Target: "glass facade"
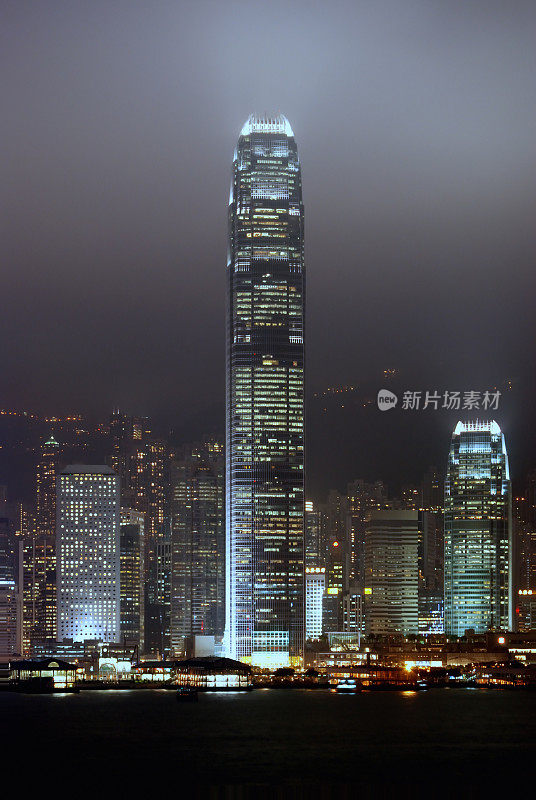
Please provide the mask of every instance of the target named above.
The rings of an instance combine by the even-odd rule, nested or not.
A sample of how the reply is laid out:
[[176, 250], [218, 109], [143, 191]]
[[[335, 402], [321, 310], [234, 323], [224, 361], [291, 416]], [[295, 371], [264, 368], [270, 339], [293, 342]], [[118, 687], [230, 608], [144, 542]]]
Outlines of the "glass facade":
[[511, 490], [507, 455], [503, 435], [497, 422], [459, 422], [455, 428], [450, 449], [445, 487], [445, 633], [461, 637], [469, 628], [478, 633], [511, 628], [511, 571], [510, 567], [511, 541]]
[[304, 225], [300, 167], [294, 135], [285, 116], [252, 116], [242, 128], [234, 158], [229, 211], [227, 370], [227, 446], [226, 450], [227, 608], [226, 640], [229, 656], [261, 665], [293, 663], [302, 656], [304, 635]]

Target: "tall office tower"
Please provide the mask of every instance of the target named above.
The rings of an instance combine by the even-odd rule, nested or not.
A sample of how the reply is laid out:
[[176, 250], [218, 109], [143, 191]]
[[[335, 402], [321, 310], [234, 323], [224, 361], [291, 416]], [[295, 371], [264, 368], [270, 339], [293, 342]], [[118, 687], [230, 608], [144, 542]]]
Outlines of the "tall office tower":
[[321, 506], [324, 517], [324, 545], [327, 549], [329, 545], [329, 540], [333, 538], [345, 543], [346, 548], [349, 552], [348, 501], [347, 496], [342, 494], [335, 490], [329, 492], [327, 502]]
[[322, 512], [316, 507], [312, 501], [305, 501], [304, 530], [305, 528], [305, 567], [317, 567], [324, 566], [325, 562], [325, 551], [322, 540]]
[[37, 538], [35, 518], [35, 513], [28, 508], [23, 503], [18, 506], [16, 533], [22, 543], [23, 551], [22, 559], [23, 565], [22, 601], [23, 605], [22, 622], [22, 653], [27, 656], [31, 654], [31, 642], [43, 639], [39, 635], [39, 629], [35, 627], [39, 617], [38, 613], [40, 592], [39, 572], [37, 566], [39, 562], [38, 555]]
[[229, 212], [229, 246], [228, 267], [226, 483], [227, 595], [226, 645], [229, 656], [265, 666], [299, 663], [303, 654], [304, 630], [304, 220], [299, 159], [293, 132], [285, 116], [251, 116], [243, 127], [234, 156]]
[[60, 445], [51, 435], [41, 447], [36, 470], [36, 493], [35, 516], [25, 510], [21, 532], [24, 543], [23, 568], [23, 594], [24, 600], [23, 629], [24, 651], [28, 652], [32, 644], [56, 637], [56, 549], [55, 545], [56, 507], [56, 477], [59, 469]]
[[324, 603], [323, 628], [325, 632], [334, 632], [342, 630], [343, 607], [343, 597], [349, 588], [348, 574], [349, 570], [349, 553], [346, 539], [338, 537], [336, 533], [332, 533], [329, 537], [327, 544], [325, 561], [326, 581], [326, 589]]
[[533, 590], [536, 597], [536, 471], [532, 470], [528, 475], [525, 485], [523, 495], [513, 498], [513, 532], [514, 550], [513, 555], [515, 570], [515, 582], [518, 590]]
[[60, 446], [54, 437], [50, 436], [41, 449], [41, 456], [37, 467], [36, 480], [36, 524], [39, 550], [42, 561], [40, 570], [43, 582], [42, 593], [42, 617], [38, 623], [42, 628], [43, 638], [55, 638], [56, 634], [56, 554], [55, 539], [56, 517], [56, 479], [59, 469]]
[[343, 609], [342, 624], [342, 631], [353, 633], [357, 633], [359, 636], [364, 633], [364, 604], [363, 587], [360, 585], [350, 585], [349, 589], [343, 596], [342, 605]]
[[316, 566], [305, 567], [305, 636], [306, 640], [318, 639], [322, 636], [323, 630], [323, 611], [325, 588], [325, 568]]
[[138, 646], [140, 654], [144, 651], [144, 520], [143, 514], [129, 508], [121, 508], [120, 515], [120, 619], [121, 641]]
[[347, 492], [348, 525], [349, 547], [349, 581], [363, 585], [365, 573], [364, 557], [365, 537], [365, 525], [369, 513], [374, 510], [380, 510], [390, 508], [386, 488], [383, 482], [368, 483], [361, 479], [357, 479], [348, 484]]
[[13, 525], [11, 519], [0, 515], [0, 660], [6, 660], [17, 654], [21, 655], [22, 649], [22, 542], [20, 538], [15, 536]]
[[512, 600], [510, 559], [511, 549], [511, 489], [507, 454], [503, 435], [496, 421], [472, 422], [458, 422], [453, 434], [448, 461], [445, 490], [445, 633], [461, 637], [468, 628], [480, 633], [490, 630], [504, 630], [512, 627]]
[[225, 581], [225, 543], [223, 465], [213, 461], [203, 448], [194, 447], [180, 459], [171, 463], [171, 513], [172, 517], [171, 540], [171, 650], [176, 655], [184, 654], [188, 637], [196, 634], [222, 636], [224, 627]]
[[392, 510], [371, 512], [366, 531], [365, 548], [365, 626], [367, 634], [382, 635], [391, 635], [396, 634], [405, 636], [418, 633], [418, 605], [419, 583], [418, 558], [419, 544], [419, 515], [417, 511]]
[[120, 475], [122, 504], [144, 514], [144, 559], [145, 581], [144, 642], [146, 651], [161, 654], [169, 649], [169, 564], [170, 545], [168, 504], [169, 498], [168, 451], [166, 443], [153, 435], [148, 418], [133, 417], [116, 410], [111, 415], [108, 426], [110, 455], [107, 460], [111, 467]]
[[429, 511], [442, 513], [443, 509], [444, 493], [444, 481], [441, 473], [434, 465], [427, 470], [421, 485], [421, 507]]
[[419, 632], [424, 635], [444, 633], [443, 569], [442, 564], [442, 558], [443, 548], [441, 540], [443, 529], [443, 518], [442, 514], [422, 509], [419, 512], [419, 547], [418, 554], [419, 576]]
[[348, 503], [347, 497], [332, 489], [328, 496], [327, 502], [321, 506], [322, 516], [322, 543], [324, 554], [324, 562], [326, 569], [326, 593], [324, 603], [324, 617], [323, 624], [325, 632], [333, 632], [342, 630], [343, 607], [342, 602], [343, 594], [349, 589], [350, 573], [350, 545]]
[[536, 630], [536, 589], [518, 589], [515, 596], [516, 600], [515, 605], [515, 615], [516, 631], [523, 633]]
[[57, 478], [57, 514], [56, 537], [57, 573], [57, 641], [95, 639], [107, 643], [118, 643], [121, 637], [120, 622], [120, 493], [119, 478], [110, 467], [97, 465], [72, 465], [65, 468]]
[[444, 576], [444, 520], [443, 516], [444, 494], [444, 477], [436, 467], [430, 467], [426, 473], [421, 484], [421, 503], [420, 507], [423, 512], [427, 512], [433, 526], [430, 530], [434, 532], [435, 540], [430, 543], [435, 551], [434, 580], [428, 582], [429, 588], [443, 596]]
[[165, 556], [166, 548], [162, 546], [168, 541], [169, 533], [168, 517], [166, 512], [168, 496], [167, 449], [166, 443], [147, 434], [144, 441], [137, 443], [129, 461], [129, 504], [145, 515], [145, 650], [161, 652], [168, 647], [169, 627], [169, 598], [162, 595], [161, 588], [167, 584], [163, 577], [167, 566], [160, 559]]

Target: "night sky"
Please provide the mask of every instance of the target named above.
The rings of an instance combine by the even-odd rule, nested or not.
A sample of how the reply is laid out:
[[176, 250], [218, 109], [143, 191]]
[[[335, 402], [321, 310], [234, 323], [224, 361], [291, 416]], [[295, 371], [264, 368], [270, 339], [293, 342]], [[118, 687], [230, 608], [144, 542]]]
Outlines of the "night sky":
[[225, 283], [228, 191], [233, 150], [242, 124], [252, 111], [282, 111], [293, 125], [301, 158], [306, 219], [308, 436], [310, 486], [328, 488], [353, 477], [413, 477], [430, 462], [444, 459], [453, 417], [440, 411], [430, 415], [332, 403], [329, 407], [313, 396], [335, 386], [354, 385], [372, 396], [383, 384], [382, 369], [399, 369], [400, 389], [487, 389], [511, 379], [513, 388], [496, 417], [504, 425], [516, 472], [536, 463], [534, 406], [536, 147], [536, 5], [532, 2], [400, 2], [132, 2], [9, 2], [2, 2], [0, 60], [4, 118], [2, 192], [2, 299], [0, 319], [0, 405], [46, 413], [76, 411], [105, 416], [112, 407], [153, 416], [181, 432], [223, 429]]

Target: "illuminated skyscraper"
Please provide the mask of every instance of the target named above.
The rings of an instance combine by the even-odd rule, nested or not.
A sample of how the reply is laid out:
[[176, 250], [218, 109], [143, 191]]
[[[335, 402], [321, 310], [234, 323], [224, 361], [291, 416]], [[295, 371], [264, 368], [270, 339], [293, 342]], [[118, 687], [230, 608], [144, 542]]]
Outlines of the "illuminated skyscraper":
[[225, 542], [223, 506], [223, 464], [212, 459], [203, 447], [195, 447], [181, 459], [174, 460], [171, 465], [171, 504], [172, 522], [171, 545], [171, 650], [177, 656], [185, 652], [185, 640], [194, 634], [222, 636], [224, 624]]
[[305, 531], [305, 561], [306, 567], [317, 567], [325, 565], [325, 548], [323, 547], [322, 532], [322, 513], [319, 509], [315, 508], [313, 501], [305, 501], [304, 529]]
[[15, 535], [13, 523], [9, 518], [0, 516], [0, 660], [8, 660], [15, 654], [20, 654], [22, 649], [22, 605], [21, 601], [22, 571], [22, 540]]
[[23, 571], [24, 595], [23, 632], [24, 648], [27, 653], [30, 645], [38, 641], [56, 638], [56, 548], [55, 544], [56, 526], [56, 477], [59, 469], [60, 447], [52, 435], [42, 446], [36, 472], [36, 513], [33, 519], [28, 518], [24, 530], [24, 567]]
[[145, 609], [144, 598], [144, 515], [129, 508], [121, 508], [120, 517], [120, 617], [121, 641], [137, 645], [142, 653], [144, 650], [144, 613]]
[[305, 582], [305, 632], [306, 640], [318, 639], [322, 636], [323, 630], [323, 609], [325, 589], [325, 567], [306, 567]]
[[262, 665], [284, 665], [302, 658], [304, 633], [304, 226], [300, 167], [294, 134], [285, 116], [251, 116], [243, 127], [234, 156], [229, 215], [227, 358], [227, 438], [226, 457], [227, 613], [226, 639], [229, 656]]
[[144, 514], [144, 603], [144, 645], [147, 652], [164, 653], [169, 647], [169, 560], [170, 553], [168, 502], [168, 449], [166, 443], [152, 434], [149, 418], [132, 417], [117, 410], [111, 416], [108, 423], [110, 453], [107, 462], [121, 477], [121, 497], [124, 505]]
[[57, 641], [94, 639], [115, 644], [120, 640], [120, 503], [119, 478], [110, 467], [91, 465], [71, 465], [62, 471], [57, 480], [57, 521], [56, 532], [58, 616], [57, 629]]
[[511, 490], [507, 454], [503, 435], [497, 422], [477, 422], [457, 423], [452, 438], [445, 487], [445, 578], [445, 633], [462, 637], [467, 628], [480, 632], [511, 628], [512, 572], [510, 567], [511, 551]]

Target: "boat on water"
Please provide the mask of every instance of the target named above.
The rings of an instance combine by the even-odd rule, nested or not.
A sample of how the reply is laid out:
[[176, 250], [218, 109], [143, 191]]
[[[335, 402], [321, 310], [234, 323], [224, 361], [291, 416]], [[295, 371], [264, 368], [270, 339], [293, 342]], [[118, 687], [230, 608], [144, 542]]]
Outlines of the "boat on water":
[[337, 693], [355, 693], [361, 691], [361, 686], [356, 680], [352, 679], [341, 679], [337, 684], [335, 688]]
[[194, 687], [182, 686], [177, 689], [176, 697], [178, 702], [198, 702], [198, 690]]

